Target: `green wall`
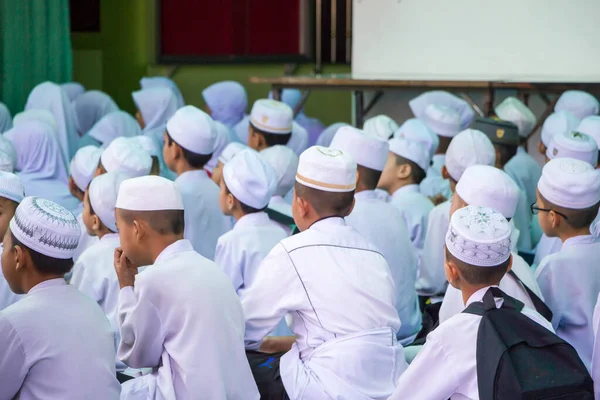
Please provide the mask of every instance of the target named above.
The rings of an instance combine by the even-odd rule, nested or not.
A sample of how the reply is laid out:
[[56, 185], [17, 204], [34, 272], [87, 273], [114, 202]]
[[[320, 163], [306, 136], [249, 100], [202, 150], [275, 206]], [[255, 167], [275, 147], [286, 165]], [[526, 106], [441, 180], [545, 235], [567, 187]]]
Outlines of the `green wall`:
[[[266, 97], [269, 87], [265, 85], [256, 85], [248, 83], [248, 78], [252, 76], [281, 76], [285, 67], [281, 64], [260, 64], [245, 65], [235, 64], [213, 65], [159, 66], [154, 64], [155, 34], [155, 10], [152, 0], [101, 0], [101, 33], [80, 33], [72, 34], [73, 57], [73, 79], [82, 83], [88, 89], [99, 89], [108, 92], [125, 111], [134, 112], [134, 106], [131, 97], [131, 92], [138, 89], [140, 78], [147, 75], [168, 75], [169, 71], [173, 70], [172, 78], [177, 82], [188, 104], [203, 106], [201, 91], [210, 84], [223, 80], [234, 80], [243, 84], [247, 89], [250, 103], [259, 98]], [[351, 96], [349, 92], [335, 91], [314, 91], [311, 95], [305, 107], [306, 114], [319, 118], [326, 124], [351, 120]], [[350, 71], [349, 66], [326, 66], [324, 73], [346, 73]], [[301, 65], [296, 74], [307, 74], [311, 72], [312, 65]]]

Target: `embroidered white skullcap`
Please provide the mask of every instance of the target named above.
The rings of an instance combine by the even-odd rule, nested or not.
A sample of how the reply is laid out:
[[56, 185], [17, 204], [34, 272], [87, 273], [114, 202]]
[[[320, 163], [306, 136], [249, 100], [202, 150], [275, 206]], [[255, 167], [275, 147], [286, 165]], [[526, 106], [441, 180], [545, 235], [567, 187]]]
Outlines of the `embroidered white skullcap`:
[[250, 148], [242, 143], [236, 142], [230, 142], [225, 148], [221, 154], [218, 159], [222, 164], [226, 164], [237, 154], [243, 150]]
[[70, 174], [78, 188], [82, 191], [86, 190], [93, 177], [102, 153], [102, 150], [95, 146], [84, 146], [78, 150], [71, 161], [69, 169]]
[[503, 100], [494, 110], [499, 119], [506, 121], [511, 122], [518, 127], [519, 136], [526, 137], [530, 134], [533, 128], [537, 124], [537, 119], [533, 113], [525, 104], [515, 97], [510, 96]]
[[577, 132], [566, 132], [568, 133], [558, 134], [553, 137], [546, 151], [546, 155], [548, 159], [561, 158], [573, 158], [584, 161], [596, 167], [598, 160], [598, 146], [596, 142], [591, 136]]
[[397, 155], [414, 162], [422, 169], [426, 172], [430, 165], [431, 159], [427, 150], [420, 142], [397, 138], [389, 139], [389, 151]]
[[12, 233], [18, 241], [30, 249], [49, 257], [60, 259], [68, 259], [72, 258], [79, 243], [81, 229], [75, 216], [65, 208], [49, 200], [39, 197], [25, 197], [17, 208], [14, 216], [11, 220], [9, 225]]
[[212, 118], [207, 114], [201, 110], [193, 106], [188, 105], [181, 108], [170, 118], [166, 125], [166, 129], [171, 138], [179, 145], [187, 150], [197, 154], [205, 155], [212, 154], [215, 146], [216, 136], [217, 135]]
[[256, 209], [262, 209], [267, 206], [277, 187], [277, 177], [275, 172], [269, 163], [265, 160], [255, 151], [243, 150], [233, 157], [223, 168], [223, 178], [224, 182], [231, 193], [236, 198], [242, 203]]
[[325, 147], [329, 147], [330, 144], [338, 130], [340, 128], [344, 126], [351, 126], [347, 123], [343, 122], [338, 122], [328, 126], [320, 135], [317, 140], [316, 145]]
[[296, 176], [296, 182], [308, 187], [322, 191], [333, 192], [348, 192], [356, 190], [357, 170], [357, 164], [351, 155], [339, 149], [329, 148], [318, 146], [312, 146], [300, 155], [298, 170]]
[[430, 129], [425, 124], [422, 120], [416, 118], [412, 118], [405, 121], [394, 134], [394, 138], [403, 138], [409, 140], [420, 142], [428, 151], [431, 157], [436, 154], [439, 144], [439, 137]]
[[111, 142], [111, 143], [103, 152], [101, 156], [101, 163], [107, 172], [118, 171], [125, 173], [130, 176], [141, 176], [149, 174], [152, 166], [152, 160], [150, 155], [126, 137], [119, 137]]
[[596, 142], [600, 149], [600, 116], [592, 115], [594, 116], [589, 116], [583, 119], [576, 128], [573, 128], [572, 130], [586, 134], [592, 137]]
[[574, 90], [569, 90], [561, 94], [555, 105], [554, 110], [556, 112], [564, 110], [569, 111], [581, 119], [591, 115], [597, 115], [600, 109], [600, 105], [597, 99], [592, 95], [584, 91]]
[[398, 124], [394, 120], [389, 117], [385, 115], [379, 115], [368, 119], [364, 122], [363, 129], [364, 131], [379, 137], [384, 140], [389, 140], [392, 136], [398, 129]]
[[0, 150], [0, 171], [9, 172], [13, 174], [14, 170], [13, 166], [14, 162], [10, 154], [2, 150]]
[[409, 106], [415, 117], [422, 118], [425, 110], [430, 104], [437, 104], [449, 107], [459, 113], [461, 120], [461, 129], [466, 129], [473, 121], [475, 117], [475, 113], [470, 104], [463, 99], [446, 91], [437, 90], [425, 92], [409, 101]]
[[345, 126], [340, 128], [334, 137], [330, 147], [338, 149], [348, 153], [352, 156], [358, 165], [382, 172], [386, 163], [389, 149], [388, 141], [377, 135], [349, 126]]
[[448, 172], [453, 179], [458, 182], [465, 170], [472, 165], [495, 165], [495, 148], [487, 136], [483, 132], [472, 129], [468, 129], [463, 131], [453, 138], [450, 143], [446, 152], [445, 163]]
[[472, 165], [465, 170], [456, 186], [456, 192], [468, 205], [486, 207], [490, 207], [498, 211], [506, 218], [513, 218], [516, 211], [520, 195], [520, 189], [509, 175], [500, 169], [487, 165]]
[[276, 175], [277, 183], [277, 187], [274, 194], [284, 196], [293, 188], [295, 180], [295, 176], [298, 168], [299, 158], [296, 153], [286, 146], [278, 145], [264, 149], [259, 153], [273, 169]]
[[446, 137], [453, 137], [462, 130], [460, 115], [452, 108], [446, 106], [435, 104], [430, 104], [425, 110], [421, 118], [424, 123], [435, 133], [438, 135]]
[[292, 128], [291, 136], [286, 146], [293, 150], [298, 156], [307, 148], [308, 144], [308, 131], [297, 122], [293, 121]]
[[507, 261], [511, 254], [511, 227], [508, 221], [499, 212], [488, 207], [468, 206], [454, 212], [451, 218], [445, 241], [448, 251], [456, 258], [467, 264], [478, 267], [493, 267], [498, 266]]
[[292, 130], [293, 115], [293, 111], [287, 104], [278, 101], [266, 99], [260, 99], [255, 102], [250, 113], [250, 123], [255, 127], [261, 131], [274, 134], [290, 134]]
[[152, 137], [144, 135], [132, 136], [129, 140], [153, 157], [159, 157], [161, 153], [161, 150], [158, 144]]
[[179, 189], [176, 184], [168, 179], [158, 176], [152, 176], [148, 175], [124, 180], [120, 186], [116, 203], [115, 208], [134, 211], [184, 210], [182, 197]]
[[600, 171], [596, 170], [591, 164], [574, 158], [556, 158], [548, 162], [544, 167], [537, 187], [540, 193], [546, 200], [558, 206], [573, 209], [582, 209], [590, 207], [600, 202]]
[[576, 131], [580, 121], [580, 119], [570, 112], [565, 110], [552, 113], [549, 117], [547, 117], [542, 126], [541, 133], [541, 142], [547, 147], [550, 145], [552, 137], [559, 133], [562, 134], [572, 131]]
[[43, 109], [31, 109], [22, 112], [15, 115], [13, 119], [13, 126], [18, 126], [26, 122], [31, 121], [39, 121], [44, 122], [51, 126], [54, 132], [58, 132], [58, 125], [56, 120], [54, 116], [50, 111]]
[[2, 197], [13, 201], [19, 203], [22, 201], [25, 196], [24, 193], [24, 187], [19, 177], [13, 173], [9, 172], [0, 171], [0, 197]]
[[88, 193], [90, 203], [95, 213], [104, 225], [113, 232], [117, 232], [115, 213], [115, 207], [120, 185], [128, 176], [120, 172], [110, 172], [96, 177], [90, 182]]

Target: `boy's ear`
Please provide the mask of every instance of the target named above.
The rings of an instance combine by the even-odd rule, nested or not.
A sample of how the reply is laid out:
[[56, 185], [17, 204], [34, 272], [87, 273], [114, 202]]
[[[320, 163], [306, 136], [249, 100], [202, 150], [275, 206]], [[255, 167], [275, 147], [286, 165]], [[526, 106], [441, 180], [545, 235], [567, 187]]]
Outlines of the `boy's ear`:
[[447, 280], [451, 285], [457, 289], [460, 289], [460, 276], [458, 268], [454, 262], [449, 260], [445, 257], [444, 263], [444, 267]]
[[136, 241], [139, 242], [144, 238], [146, 229], [147, 229], [146, 222], [142, 220], [133, 219], [132, 223], [133, 229], [133, 235]]
[[506, 270], [507, 274], [512, 268], [513, 262], [513, 258], [512, 253], [509, 258], [509, 263], [507, 267], [507, 272]]
[[563, 217], [559, 215], [555, 212], [552, 209], [548, 214], [550, 218], [551, 227], [553, 228], [557, 228], [559, 226], [562, 221]]
[[300, 217], [305, 217], [309, 214], [311, 206], [310, 205], [306, 200], [300, 197], [296, 197], [297, 205], [297, 209], [300, 213]]
[[411, 176], [412, 172], [412, 167], [408, 163], [406, 164], [402, 164], [397, 167], [397, 171], [396, 175], [398, 179], [405, 180], [409, 178]]

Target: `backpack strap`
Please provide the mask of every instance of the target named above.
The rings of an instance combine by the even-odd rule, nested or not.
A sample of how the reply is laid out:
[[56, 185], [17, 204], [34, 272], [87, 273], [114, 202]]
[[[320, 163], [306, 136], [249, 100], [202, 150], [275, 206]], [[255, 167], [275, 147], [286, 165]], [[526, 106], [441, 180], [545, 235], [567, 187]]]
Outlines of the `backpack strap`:
[[550, 322], [552, 321], [553, 315], [552, 311], [550, 309], [539, 296], [528, 287], [517, 275], [512, 269], [507, 272], [520, 283], [524, 287], [532, 302], [537, 312]]
[[485, 294], [480, 302], [473, 302], [462, 312], [482, 316], [487, 312], [497, 308], [495, 298], [503, 298], [503, 303], [502, 308], [506, 308], [513, 309], [519, 312], [524, 308], [524, 304], [521, 302], [509, 296], [497, 287], [490, 287]]

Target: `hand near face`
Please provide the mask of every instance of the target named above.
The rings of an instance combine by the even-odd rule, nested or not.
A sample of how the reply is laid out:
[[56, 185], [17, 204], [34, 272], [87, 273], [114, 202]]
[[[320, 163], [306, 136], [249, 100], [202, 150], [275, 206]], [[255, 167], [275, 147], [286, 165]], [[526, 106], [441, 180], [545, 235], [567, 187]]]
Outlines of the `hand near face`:
[[137, 267], [133, 266], [130, 260], [124, 255], [122, 248], [115, 248], [114, 257], [114, 265], [118, 278], [121, 289], [127, 286], [133, 287], [135, 280], [135, 276], [138, 272]]

